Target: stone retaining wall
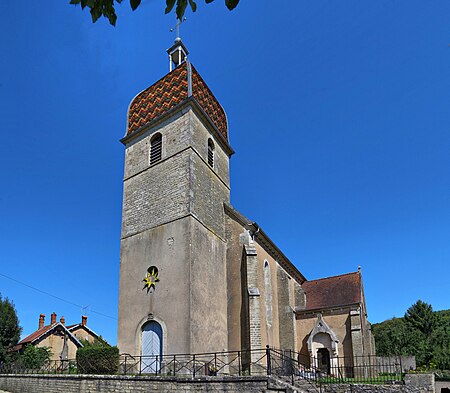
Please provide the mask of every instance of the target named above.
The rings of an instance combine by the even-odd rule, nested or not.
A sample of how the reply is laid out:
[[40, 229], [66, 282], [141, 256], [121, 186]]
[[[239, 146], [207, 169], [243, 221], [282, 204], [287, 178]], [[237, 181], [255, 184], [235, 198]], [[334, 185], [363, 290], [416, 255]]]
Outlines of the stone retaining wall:
[[395, 385], [372, 385], [356, 384], [322, 385], [322, 393], [366, 393], [370, 392], [377, 393], [435, 393], [435, 383], [434, 374], [405, 374], [405, 384]]
[[225, 392], [229, 393], [240, 392], [259, 393], [267, 390], [268, 377], [207, 377], [187, 379], [186, 378], [168, 377], [126, 376], [68, 375], [20, 375], [14, 374], [12, 375], [0, 375], [0, 390], [5, 390], [14, 393], [95, 393], [104, 393], [165, 392]]
[[13, 374], [9, 375], [0, 375], [0, 390], [16, 393], [130, 393], [156, 392], [160, 393], [171, 392], [220, 392], [235, 393], [239, 392], [254, 393], [276, 391], [317, 393], [315, 392], [331, 393], [435, 393], [434, 374], [406, 374], [405, 379], [405, 384], [395, 385], [333, 384], [323, 384], [320, 389], [310, 384], [306, 384], [300, 388], [295, 388], [276, 379], [264, 376], [226, 377], [211, 377], [203, 376], [198, 378], [133, 376], [72, 375]]

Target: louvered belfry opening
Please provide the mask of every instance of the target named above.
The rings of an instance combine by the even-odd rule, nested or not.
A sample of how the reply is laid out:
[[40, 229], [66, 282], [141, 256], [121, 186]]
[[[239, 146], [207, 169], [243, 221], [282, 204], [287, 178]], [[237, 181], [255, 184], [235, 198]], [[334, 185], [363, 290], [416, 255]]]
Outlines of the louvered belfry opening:
[[150, 165], [154, 164], [161, 160], [162, 154], [162, 136], [161, 134], [157, 134], [151, 139], [150, 156]]
[[214, 167], [214, 144], [210, 138], [208, 141], [208, 164], [212, 167]]

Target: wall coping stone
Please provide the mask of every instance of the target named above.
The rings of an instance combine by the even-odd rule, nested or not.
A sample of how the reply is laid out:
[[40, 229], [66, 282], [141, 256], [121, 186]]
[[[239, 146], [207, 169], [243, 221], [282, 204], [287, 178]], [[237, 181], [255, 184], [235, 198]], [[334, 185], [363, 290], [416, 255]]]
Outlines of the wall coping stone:
[[71, 379], [75, 380], [86, 379], [115, 380], [134, 381], [153, 381], [176, 382], [226, 382], [264, 382], [268, 381], [269, 377], [264, 375], [250, 376], [199, 376], [195, 377], [187, 376], [172, 376], [138, 375], [107, 375], [85, 374], [0, 374], [0, 378], [37, 378], [60, 379]]

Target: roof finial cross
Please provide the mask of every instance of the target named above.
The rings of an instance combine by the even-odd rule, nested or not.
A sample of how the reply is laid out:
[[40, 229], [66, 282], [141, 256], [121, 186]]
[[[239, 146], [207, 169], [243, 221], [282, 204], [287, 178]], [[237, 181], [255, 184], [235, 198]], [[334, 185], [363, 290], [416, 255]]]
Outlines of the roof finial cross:
[[170, 32], [173, 32], [175, 29], [176, 36], [175, 41], [180, 40], [180, 27], [182, 23], [186, 21], [186, 17], [185, 17], [182, 19], [177, 21], [176, 25], [172, 28], [171, 27]]
[[180, 27], [182, 23], [186, 21], [186, 17], [182, 19], [178, 20], [174, 28], [170, 29], [172, 33], [175, 29], [176, 37], [174, 43], [167, 51], [169, 58], [169, 71], [172, 71], [174, 67], [176, 67], [186, 60], [188, 52], [182, 41], [180, 37]]

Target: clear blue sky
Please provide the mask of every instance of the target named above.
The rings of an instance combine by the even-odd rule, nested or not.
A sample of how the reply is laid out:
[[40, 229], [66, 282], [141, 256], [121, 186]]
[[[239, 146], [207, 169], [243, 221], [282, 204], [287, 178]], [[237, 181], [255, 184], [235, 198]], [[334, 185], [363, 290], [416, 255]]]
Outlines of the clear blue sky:
[[[437, 309], [450, 308], [449, 284], [450, 240], [450, 4], [449, 0], [423, 1], [270, 1], [245, 0], [231, 13], [220, 0], [207, 6], [200, 0], [197, 13], [187, 12], [188, 21], [181, 30], [191, 60], [227, 111], [231, 144], [236, 152], [231, 161], [232, 204], [245, 215], [258, 223], [308, 279], [350, 272], [362, 266], [369, 316], [372, 323], [403, 314], [419, 297]], [[164, 0], [145, 0], [134, 14], [126, 1], [119, 7], [117, 28], [111, 27], [105, 19], [93, 24], [87, 11], [56, 0], [47, 3], [1, 1], [0, 116], [1, 141], [0, 146], [1, 181], [0, 208], [1, 273], [79, 305], [88, 306], [89, 326], [115, 344], [118, 323], [93, 311], [117, 317], [123, 162], [124, 149], [119, 140], [125, 133], [127, 106], [135, 94], [155, 82], [169, 70], [165, 50], [173, 42], [174, 15], [164, 15]], [[68, 323], [80, 321], [81, 309], [36, 291], [0, 276], [0, 292], [15, 301], [24, 335], [36, 330], [39, 313], [64, 315]]]

